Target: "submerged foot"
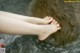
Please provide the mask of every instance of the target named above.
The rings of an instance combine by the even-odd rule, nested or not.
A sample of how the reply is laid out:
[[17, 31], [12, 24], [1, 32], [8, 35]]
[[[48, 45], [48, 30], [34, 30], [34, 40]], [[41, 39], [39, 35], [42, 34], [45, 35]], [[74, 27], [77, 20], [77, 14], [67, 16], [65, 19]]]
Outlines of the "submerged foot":
[[51, 24], [49, 25], [45, 25], [43, 29], [43, 32], [38, 36], [39, 40], [44, 40], [50, 35], [53, 33], [54, 33], [60, 29], [60, 27], [58, 23], [56, 22], [58, 21], [53, 20]]

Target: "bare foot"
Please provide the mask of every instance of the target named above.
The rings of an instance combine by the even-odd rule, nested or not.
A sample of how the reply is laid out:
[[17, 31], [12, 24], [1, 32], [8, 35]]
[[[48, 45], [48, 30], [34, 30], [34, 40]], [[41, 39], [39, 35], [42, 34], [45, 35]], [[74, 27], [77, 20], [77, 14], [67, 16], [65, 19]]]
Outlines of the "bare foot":
[[48, 24], [52, 22], [54, 19], [52, 17], [48, 16], [44, 17], [46, 18], [42, 18], [45, 20], [44, 24]]
[[46, 16], [46, 17], [42, 19], [40, 18], [32, 18], [27, 21], [34, 24], [44, 25], [45, 23], [45, 25], [51, 23], [53, 19], [52, 17]]
[[47, 24], [51, 23], [54, 19], [52, 17], [48, 16], [47, 16], [42, 19], [44, 20], [43, 24]]
[[60, 27], [58, 23], [56, 22], [58, 21], [53, 20], [51, 24], [49, 25], [45, 25], [43, 29], [43, 32], [38, 36], [39, 40], [44, 40], [50, 35], [53, 33], [54, 33], [60, 29]]

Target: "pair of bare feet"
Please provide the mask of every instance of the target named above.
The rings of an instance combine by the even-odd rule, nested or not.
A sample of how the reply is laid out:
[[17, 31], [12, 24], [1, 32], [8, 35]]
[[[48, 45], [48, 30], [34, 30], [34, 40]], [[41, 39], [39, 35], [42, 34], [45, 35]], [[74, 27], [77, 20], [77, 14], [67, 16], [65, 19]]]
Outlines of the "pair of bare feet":
[[[37, 19], [34, 20], [38, 22], [35, 23], [45, 26], [41, 29], [40, 34], [38, 34], [39, 41], [40, 40], [45, 40], [50, 34], [54, 33], [60, 29], [61, 29], [60, 25], [59, 24], [56, 20], [49, 16], [46, 17], [42, 19], [42, 22], [41, 20], [37, 21]], [[32, 23], [33, 23], [33, 22], [32, 21]]]
[[[36, 29], [33, 28], [31, 28], [28, 30], [28, 27], [27, 30], [25, 29], [24, 32], [23, 31], [20, 31], [23, 32], [25, 34], [24, 32], [26, 31], [26, 34], [27, 34], [27, 31], [29, 31], [30, 30], [31, 33], [34, 33], [35, 30], [37, 35], [38, 35], [39, 40], [45, 40], [50, 34], [54, 33], [60, 29], [61, 28], [58, 22], [51, 17], [48, 16], [42, 19], [41, 18], [29, 17], [28, 16], [18, 15], [18, 14], [14, 14], [14, 13], [3, 12], [3, 11], [0, 11], [0, 14], [2, 16], [3, 15], [3, 17], [5, 17], [4, 20], [6, 17], [12, 18], [13, 20], [12, 20], [13, 22], [12, 23], [14, 23], [15, 20], [14, 19], [16, 19], [18, 25], [19, 23], [18, 21], [20, 21], [20, 19], [23, 24], [20, 24], [20, 26], [23, 26], [22, 29], [24, 29], [24, 26], [23, 26], [24, 23], [23, 22], [25, 21], [26, 23], [28, 23], [28, 24], [24, 24], [31, 27], [32, 26], [35, 25], [35, 28], [37, 28], [38, 32], [36, 31]], [[17, 30], [21, 30], [21, 28], [17, 29]], [[14, 26], [19, 27], [17, 25]], [[20, 32], [15, 30], [16, 32]], [[11, 29], [13, 28], [13, 25]], [[31, 30], [34, 29], [33, 31]], [[19, 20], [17, 21], [17, 20]], [[49, 23], [51, 23], [49, 24]], [[29, 22], [29, 23], [28, 22]], [[8, 23], [7, 24], [8, 24]], [[39, 26], [39, 27], [38, 26]], [[38, 27], [38, 28], [37, 27]], [[11, 30], [12, 31], [12, 30]]]

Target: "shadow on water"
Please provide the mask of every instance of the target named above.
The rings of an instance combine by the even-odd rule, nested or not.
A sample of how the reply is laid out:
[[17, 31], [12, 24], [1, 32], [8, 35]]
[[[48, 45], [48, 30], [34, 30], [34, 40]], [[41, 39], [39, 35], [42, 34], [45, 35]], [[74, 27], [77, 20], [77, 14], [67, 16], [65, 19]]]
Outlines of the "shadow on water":
[[[80, 16], [75, 14], [78, 9], [76, 8], [79, 6], [75, 3], [64, 3], [63, 0], [0, 0], [0, 10], [5, 11], [11, 12], [24, 15], [39, 17], [51, 16], [59, 22], [62, 28], [62, 29], [57, 32], [53, 34], [44, 41], [39, 41], [35, 35], [29, 36], [23, 36], [19, 37], [18, 34], [16, 37], [18, 38], [12, 38], [16, 36], [11, 36], [11, 38], [10, 35], [8, 36], [7, 34], [3, 35], [5, 36], [1, 35], [0, 36], [5, 37], [7, 37], [6, 39], [4, 38], [6, 41], [7, 39], [7, 42], [10, 40], [14, 39], [14, 41], [9, 43], [9, 44], [6, 48], [6, 53], [80, 53], [80, 43], [78, 34], [79, 35], [80, 35], [79, 32], [80, 32], [79, 29], [79, 25], [78, 27], [79, 23], [78, 22], [76, 22], [80, 20], [76, 18], [79, 18], [75, 16]], [[10, 38], [9, 40], [8, 38], [10, 37]], [[75, 6], [77, 5], [77, 7]]]

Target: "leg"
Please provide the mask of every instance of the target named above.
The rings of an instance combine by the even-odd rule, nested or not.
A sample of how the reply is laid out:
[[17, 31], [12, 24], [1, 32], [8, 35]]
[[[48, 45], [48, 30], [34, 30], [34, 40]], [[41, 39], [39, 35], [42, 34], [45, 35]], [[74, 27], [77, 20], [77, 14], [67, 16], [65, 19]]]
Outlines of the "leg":
[[13, 34], [22, 34], [20, 35], [25, 34], [31, 34], [38, 35], [38, 36], [40, 40], [44, 40], [51, 34], [55, 32], [60, 29], [59, 24], [58, 24], [55, 22], [54, 22], [49, 25], [40, 25], [32, 24], [19, 20], [5, 16], [7, 17], [5, 18], [6, 17], [1, 15], [0, 18], [0, 32], [4, 33]]
[[18, 20], [8, 17], [5, 18], [4, 16], [0, 16], [0, 32], [4, 33], [15, 34], [33, 34], [38, 35], [39, 34], [38, 29], [39, 31], [38, 27], [40, 26], [32, 24], [25, 22], [24, 22], [20, 20]]
[[[24, 21], [31, 23], [38, 24], [46, 24], [50, 23], [53, 19], [52, 17], [49, 17], [50, 19], [44, 19], [32, 17], [20, 15], [12, 13], [0, 11], [0, 14], [5, 16], [6, 18], [6, 16], [16, 19]], [[47, 17], [47, 18], [48, 18], [48, 17]]]

